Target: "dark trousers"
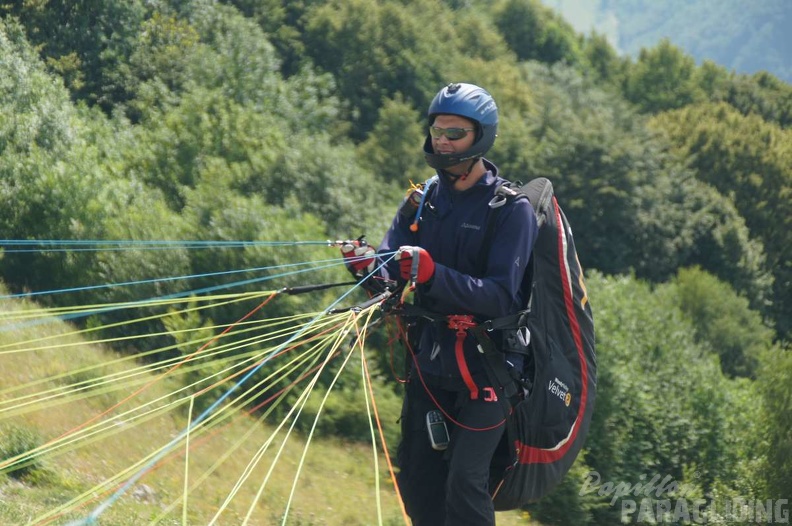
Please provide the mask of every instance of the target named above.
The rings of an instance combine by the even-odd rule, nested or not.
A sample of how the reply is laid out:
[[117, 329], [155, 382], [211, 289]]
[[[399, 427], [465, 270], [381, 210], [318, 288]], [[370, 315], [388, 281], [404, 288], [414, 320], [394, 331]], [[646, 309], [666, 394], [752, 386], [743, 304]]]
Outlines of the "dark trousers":
[[495, 514], [488, 486], [490, 461], [505, 430], [503, 406], [497, 402], [487, 402], [482, 399], [470, 400], [469, 393], [430, 388], [433, 396], [442, 407], [459, 425], [445, 418], [452, 439], [447, 451], [433, 450], [427, 434], [426, 413], [437, 407], [428, 395], [424, 386], [418, 378], [413, 378], [407, 386], [402, 413], [402, 441], [398, 448], [397, 463], [400, 469], [397, 479], [406, 510], [414, 526], [482, 526], [495, 525]]

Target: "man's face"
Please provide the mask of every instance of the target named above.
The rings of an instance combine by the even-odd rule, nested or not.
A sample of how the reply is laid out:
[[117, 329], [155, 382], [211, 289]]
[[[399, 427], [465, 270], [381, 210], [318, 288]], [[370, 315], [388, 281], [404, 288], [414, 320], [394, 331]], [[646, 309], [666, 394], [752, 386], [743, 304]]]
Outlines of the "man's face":
[[435, 154], [450, 154], [461, 153], [470, 148], [475, 140], [475, 126], [473, 122], [463, 117], [455, 115], [437, 115], [432, 126], [434, 129], [457, 129], [472, 130], [466, 132], [465, 136], [456, 140], [450, 140], [443, 132], [438, 138], [432, 137], [432, 146]]

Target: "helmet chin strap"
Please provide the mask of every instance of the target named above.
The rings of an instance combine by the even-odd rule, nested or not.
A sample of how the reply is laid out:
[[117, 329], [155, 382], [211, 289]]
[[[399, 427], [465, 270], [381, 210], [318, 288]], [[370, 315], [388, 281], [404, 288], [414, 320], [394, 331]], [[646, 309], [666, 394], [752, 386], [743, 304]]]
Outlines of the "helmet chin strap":
[[471, 161], [467, 169], [464, 173], [460, 174], [453, 174], [443, 169], [439, 169], [437, 170], [439, 174], [446, 178], [446, 180], [453, 184], [460, 180], [464, 181], [470, 174], [473, 168], [480, 158], [481, 157], [474, 157]]

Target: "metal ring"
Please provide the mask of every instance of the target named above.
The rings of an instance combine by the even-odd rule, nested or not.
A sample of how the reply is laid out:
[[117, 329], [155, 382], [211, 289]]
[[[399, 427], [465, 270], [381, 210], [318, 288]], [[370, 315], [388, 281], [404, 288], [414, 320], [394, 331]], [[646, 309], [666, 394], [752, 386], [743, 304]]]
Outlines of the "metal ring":
[[503, 206], [507, 201], [506, 197], [502, 195], [495, 195], [489, 202], [489, 207], [494, 209]]

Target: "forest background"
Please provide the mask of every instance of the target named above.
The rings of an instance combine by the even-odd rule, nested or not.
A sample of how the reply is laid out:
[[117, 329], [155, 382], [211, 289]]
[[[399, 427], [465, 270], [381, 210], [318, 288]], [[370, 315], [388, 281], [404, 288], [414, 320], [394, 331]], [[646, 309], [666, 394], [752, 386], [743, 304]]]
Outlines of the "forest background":
[[[741, 75], [712, 61], [697, 61], [666, 39], [631, 57], [620, 55], [602, 34], [580, 35], [558, 14], [534, 0], [463, 1], [407, 0], [186, 0], [129, 2], [49, 1], [4, 3], [0, 8], [0, 122], [0, 237], [7, 240], [39, 239], [218, 240], [280, 241], [353, 238], [365, 233], [373, 243], [383, 234], [410, 181], [421, 182], [430, 176], [421, 155], [425, 109], [434, 93], [451, 80], [484, 85], [498, 102], [501, 118], [499, 137], [489, 157], [512, 179], [550, 178], [573, 227], [597, 323], [599, 386], [596, 410], [585, 451], [559, 490], [529, 510], [547, 524], [614, 524], [619, 510], [609, 496], [583, 491], [585, 473], [597, 472], [603, 480], [636, 483], [653, 474], [668, 475], [704, 498], [784, 499], [792, 495], [792, 200], [792, 87], [769, 72]], [[106, 303], [173, 294], [202, 284], [152, 279], [269, 266], [337, 256], [324, 247], [251, 248], [236, 251], [6, 252], [0, 261], [0, 276], [11, 291], [76, 290], [40, 301], [50, 305]], [[361, 433], [341, 402], [323, 417], [328, 432], [355, 439]], [[281, 304], [282, 314], [324, 307], [328, 296], [320, 294]], [[93, 285], [147, 280], [142, 288], [79, 289]], [[239, 318], [230, 307], [213, 321]], [[280, 285], [299, 285], [304, 278], [288, 277]]]

